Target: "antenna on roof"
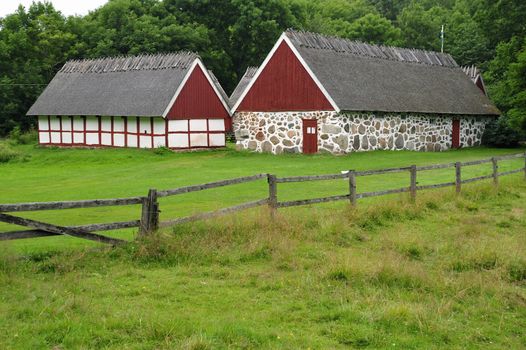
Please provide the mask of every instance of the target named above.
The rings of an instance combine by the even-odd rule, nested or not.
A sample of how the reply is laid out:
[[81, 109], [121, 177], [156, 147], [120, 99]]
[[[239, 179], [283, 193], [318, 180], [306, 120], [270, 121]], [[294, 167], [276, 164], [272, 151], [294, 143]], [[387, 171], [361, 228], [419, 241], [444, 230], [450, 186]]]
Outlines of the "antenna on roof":
[[445, 52], [444, 51], [444, 25], [442, 25], [441, 28], [440, 36], [441, 42], [441, 53]]

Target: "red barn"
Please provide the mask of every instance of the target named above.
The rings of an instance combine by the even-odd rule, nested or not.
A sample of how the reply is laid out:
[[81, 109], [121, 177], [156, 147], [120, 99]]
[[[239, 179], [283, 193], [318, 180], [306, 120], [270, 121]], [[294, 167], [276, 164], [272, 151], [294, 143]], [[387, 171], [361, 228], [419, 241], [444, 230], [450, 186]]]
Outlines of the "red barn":
[[312, 33], [289, 30], [283, 33], [259, 68], [249, 68], [230, 98], [233, 114], [233, 126], [238, 148], [274, 153], [291, 152], [314, 153], [318, 152], [341, 153], [381, 149], [401, 150], [436, 151], [480, 144], [485, 125], [499, 115], [499, 111], [478, 86], [483, 86], [481, 81], [475, 85], [449, 54], [421, 50], [374, 45]]
[[110, 147], [137, 147], [144, 148], [167, 147], [174, 149], [212, 148], [225, 146], [225, 133], [231, 129], [231, 118], [227, 97], [213, 73], [207, 70], [197, 54], [185, 52], [165, 54], [69, 61], [63, 66], [31, 108], [26, 115], [38, 116], [39, 143], [43, 145], [69, 146]]

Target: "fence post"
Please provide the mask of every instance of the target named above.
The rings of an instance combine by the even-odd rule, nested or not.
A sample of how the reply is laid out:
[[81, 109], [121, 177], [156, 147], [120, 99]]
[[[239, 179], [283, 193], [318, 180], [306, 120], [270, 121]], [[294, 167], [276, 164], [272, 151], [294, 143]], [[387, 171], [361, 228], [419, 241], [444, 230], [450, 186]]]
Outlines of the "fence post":
[[410, 186], [411, 200], [414, 202], [416, 199], [417, 185], [417, 170], [416, 165], [412, 165], [410, 171]]
[[158, 229], [159, 219], [159, 205], [157, 201], [157, 191], [154, 189], [149, 189], [148, 196], [143, 199], [141, 216], [140, 229], [139, 234], [142, 236], [152, 233]]
[[455, 168], [456, 182], [455, 180], [456, 186], [456, 193], [459, 194], [461, 193], [461, 187], [462, 183], [461, 178], [461, 162], [456, 162], [455, 164]]
[[498, 186], [498, 165], [497, 160], [494, 156], [491, 160], [492, 161], [493, 171], [493, 181], [495, 186]]
[[524, 177], [526, 181], [526, 153], [525, 151], [524, 158], [525, 162], [524, 163]]
[[269, 187], [269, 206], [271, 217], [272, 218], [274, 218], [277, 208], [277, 186], [276, 177], [275, 175], [267, 174], [267, 178]]
[[348, 171], [349, 183], [349, 198], [350, 202], [353, 207], [356, 206], [357, 202], [356, 195], [357, 194], [356, 187], [357, 189], [356, 182], [356, 174], [354, 170], [350, 170]]

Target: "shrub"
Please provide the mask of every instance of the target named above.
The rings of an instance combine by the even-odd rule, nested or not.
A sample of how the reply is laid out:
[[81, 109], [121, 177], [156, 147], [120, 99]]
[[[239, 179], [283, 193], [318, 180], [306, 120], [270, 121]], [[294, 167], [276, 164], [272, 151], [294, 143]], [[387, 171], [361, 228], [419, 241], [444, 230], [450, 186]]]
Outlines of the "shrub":
[[513, 128], [510, 124], [508, 118], [502, 117], [490, 123], [486, 127], [482, 139], [482, 143], [485, 145], [504, 148], [509, 147], [518, 147], [521, 139], [521, 135], [520, 132]]
[[0, 143], [0, 164], [3, 163], [7, 163], [16, 159], [20, 157], [20, 153], [17, 152], [11, 149], [8, 145], [4, 143]]
[[38, 139], [38, 135], [36, 131], [35, 130], [31, 130], [27, 132], [23, 133], [20, 128], [21, 127], [17, 126], [9, 133], [9, 140], [11, 144], [22, 144], [24, 145], [37, 143]]
[[153, 153], [157, 155], [163, 156], [166, 155], [174, 153], [167, 147], [163, 146], [160, 147], [157, 147], [153, 149]]

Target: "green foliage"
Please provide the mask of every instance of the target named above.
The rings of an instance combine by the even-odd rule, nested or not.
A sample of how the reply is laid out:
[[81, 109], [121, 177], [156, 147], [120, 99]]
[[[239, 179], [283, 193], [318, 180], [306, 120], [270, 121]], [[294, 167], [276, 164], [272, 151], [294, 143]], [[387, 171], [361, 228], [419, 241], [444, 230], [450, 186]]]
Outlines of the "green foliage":
[[5, 163], [9, 163], [7, 162], [13, 161], [21, 157], [20, 153], [12, 149], [8, 144], [4, 142], [0, 142], [0, 164]]
[[376, 8], [381, 14], [383, 16], [390, 20], [394, 21], [402, 10], [404, 8], [410, 3], [410, 0], [399, 0], [395, 1], [391, 0], [368, 0], [369, 3], [373, 4]]
[[440, 50], [439, 28], [445, 24], [445, 52], [451, 53], [460, 65], [476, 64], [485, 70], [486, 82], [498, 106], [510, 119], [510, 125], [516, 129], [526, 129], [525, 65], [526, 57], [524, 44], [526, 31], [523, 21], [526, 16], [526, 2], [519, 0], [403, 0], [399, 1], [385, 0], [220, 0], [210, 1], [176, 0], [109, 0], [105, 5], [83, 17], [65, 17], [48, 2], [35, 2], [27, 9], [21, 7], [14, 13], [0, 19], [0, 136], [6, 136], [16, 125], [26, 132], [35, 122], [34, 118], [24, 117], [26, 112], [45, 86], [66, 60], [73, 58], [95, 58], [103, 56], [188, 50], [199, 52], [208, 67], [213, 70], [228, 92], [232, 91], [248, 65], [260, 64], [282, 31], [290, 27], [379, 44], [395, 45], [435, 50]]
[[[37, 2], [31, 5], [27, 11], [21, 6], [15, 13], [0, 19], [0, 135], [6, 135], [15, 125], [20, 125], [23, 130], [27, 130], [35, 122], [33, 118], [24, 117], [27, 110], [54, 74], [67, 59], [77, 54], [77, 36], [72, 32], [67, 20], [48, 3]], [[16, 85], [18, 84], [31, 84], [29, 85]]]
[[526, 37], [521, 39], [517, 37], [513, 37], [510, 41], [499, 44], [495, 58], [490, 63], [490, 69], [487, 75], [490, 86], [490, 93], [494, 98], [497, 105], [508, 116], [510, 126], [517, 130], [521, 130], [524, 136], [526, 136]]
[[422, 5], [417, 2], [414, 2], [410, 5], [402, 10], [397, 20], [402, 32], [402, 36], [404, 40], [404, 46], [411, 47], [434, 50], [440, 50], [440, 42], [439, 35], [441, 26], [444, 22], [445, 17], [447, 17], [447, 12], [445, 9], [438, 7], [434, 7], [428, 10], [425, 9]]
[[173, 152], [167, 147], [163, 146], [162, 147], [158, 147], [153, 149], [152, 152], [160, 156], [168, 155], [169, 154]]
[[377, 14], [373, 14], [369, 13], [355, 21], [348, 28], [349, 31], [343, 36], [351, 39], [355, 39], [377, 44], [392, 45], [400, 45], [400, 41], [401, 33], [400, 29], [394, 27], [390, 21], [383, 17]]
[[38, 135], [37, 131], [33, 130], [28, 131], [23, 133], [20, 127], [21, 126], [15, 126], [10, 132], [8, 138], [9, 142], [13, 144], [25, 145], [30, 144], [37, 144], [38, 142]]
[[401, 44], [400, 35], [400, 30], [394, 26], [392, 22], [379, 14], [375, 7], [361, 0], [354, 1], [334, 0], [325, 0], [318, 2], [311, 2], [301, 3], [307, 13], [302, 27], [307, 30], [346, 38], [380, 44], [397, 45]]
[[486, 126], [482, 139], [482, 143], [489, 146], [496, 147], [517, 147], [521, 138], [520, 133], [514, 128], [510, 125], [510, 121], [506, 117], [502, 117], [497, 120], [492, 122]]

